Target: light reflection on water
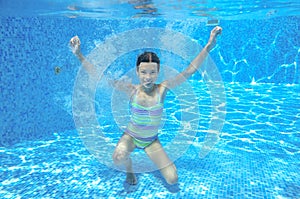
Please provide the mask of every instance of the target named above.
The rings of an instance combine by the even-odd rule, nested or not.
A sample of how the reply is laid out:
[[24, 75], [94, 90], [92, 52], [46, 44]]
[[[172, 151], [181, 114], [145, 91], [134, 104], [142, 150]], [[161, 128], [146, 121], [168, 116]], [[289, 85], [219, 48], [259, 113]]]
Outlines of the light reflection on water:
[[299, 1], [294, 0], [286, 1], [281, 0], [273, 1], [244, 1], [240, 0], [232, 1], [227, 0], [223, 1], [199, 1], [196, 3], [193, 1], [170, 1], [148, 0], [131, 0], [125, 1], [121, 0], [105, 1], [84, 1], [78, 0], [52, 1], [44, 0], [37, 3], [33, 1], [28, 1], [13, 0], [11, 1], [1, 1], [1, 15], [12, 16], [18, 15], [25, 16], [27, 15], [32, 16], [46, 15], [47, 16], [60, 16], [72, 18], [82, 17], [93, 18], [139, 18], [143, 17], [150, 18], [179, 19], [194, 18], [202, 18], [205, 20], [215, 19], [230, 20], [257, 19], [264, 19], [282, 16], [299, 16], [300, 6]]
[[[221, 138], [213, 150], [204, 159], [200, 159], [198, 155], [208, 128], [208, 123], [210, 119], [210, 104], [206, 97], [208, 91], [199, 86], [195, 91], [199, 97], [201, 119], [197, 135], [187, 153], [175, 162], [179, 173], [180, 191], [171, 194], [172, 188], [164, 183], [158, 172], [143, 173], [138, 174], [139, 184], [135, 189], [130, 189], [123, 186], [124, 178], [124, 173], [115, 171], [98, 162], [93, 156], [89, 154], [75, 131], [54, 133], [55, 140], [25, 142], [10, 148], [0, 148], [1, 164], [0, 172], [2, 181], [0, 191], [0, 196], [16, 198], [20, 197], [29, 198], [36, 197], [40, 198], [75, 197], [117, 197], [126, 195], [128, 197], [148, 197], [163, 196], [167, 198], [182, 197], [191, 197], [200, 194], [203, 198], [216, 197], [271, 198], [296, 198], [300, 196], [299, 187], [300, 178], [298, 170], [300, 157], [299, 151], [300, 104], [299, 85], [253, 84], [225, 84], [227, 97], [226, 104], [227, 109], [226, 122], [221, 133]], [[172, 121], [167, 121], [159, 137], [164, 144], [170, 141], [175, 130]], [[177, 113], [177, 105], [174, 100], [168, 102], [167, 107], [168, 111]], [[109, 135], [113, 139], [108, 139], [112, 144], [116, 144], [118, 136]], [[118, 131], [114, 127], [107, 124], [107, 128]], [[144, 192], [146, 187], [149, 192]]]

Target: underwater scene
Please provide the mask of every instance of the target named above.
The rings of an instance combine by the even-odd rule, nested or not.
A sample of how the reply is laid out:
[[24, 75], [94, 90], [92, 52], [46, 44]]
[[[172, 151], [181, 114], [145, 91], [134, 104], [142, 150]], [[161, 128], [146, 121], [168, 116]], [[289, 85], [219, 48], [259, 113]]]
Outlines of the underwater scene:
[[[0, 198], [204, 198], [295, 199], [300, 198], [300, 40], [300, 4], [296, 1], [173, 1], [165, 2], [156, 0], [102, 1], [26, 1], [0, 1], [0, 68]], [[113, 159], [113, 153], [131, 118], [131, 98], [111, 85], [110, 80], [119, 81], [124, 85], [128, 83], [139, 84], [139, 74], [136, 68], [137, 56], [146, 51], [154, 52], [160, 58], [160, 68], [156, 83], [171, 79], [186, 69], [197, 55], [205, 48], [214, 27], [222, 27], [222, 33], [216, 37], [216, 43], [195, 73], [178, 86], [170, 89], [165, 97], [158, 132], [158, 138], [166, 153], [176, 167], [179, 182], [171, 185], [167, 182], [158, 168], [147, 155], [147, 149], [135, 149], [130, 155], [137, 183], [132, 185], [126, 181], [126, 169], [115, 165]], [[75, 56], [70, 41], [74, 36], [78, 36], [82, 53], [95, 70], [95, 77], [91, 77], [85, 63]]]

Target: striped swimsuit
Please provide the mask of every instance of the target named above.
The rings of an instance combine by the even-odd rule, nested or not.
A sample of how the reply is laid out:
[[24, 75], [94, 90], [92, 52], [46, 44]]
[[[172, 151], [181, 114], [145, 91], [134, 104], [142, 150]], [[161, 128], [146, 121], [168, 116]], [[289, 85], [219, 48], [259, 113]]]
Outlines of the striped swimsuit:
[[130, 123], [129, 123], [125, 132], [130, 135], [133, 139], [134, 144], [139, 148], [143, 149], [149, 145], [158, 138], [158, 130], [160, 126], [161, 122], [161, 119], [163, 111], [163, 103], [160, 102], [160, 97], [159, 93], [157, 93], [158, 99], [157, 98], [158, 103], [156, 105], [149, 107], [145, 107], [136, 103], [136, 95], [135, 93], [134, 98], [131, 102], [131, 118]]

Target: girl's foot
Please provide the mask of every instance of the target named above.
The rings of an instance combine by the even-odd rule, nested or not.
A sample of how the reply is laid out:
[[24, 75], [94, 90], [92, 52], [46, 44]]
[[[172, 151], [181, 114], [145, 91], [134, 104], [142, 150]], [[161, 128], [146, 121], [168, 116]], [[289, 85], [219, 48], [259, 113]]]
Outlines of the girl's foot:
[[137, 180], [135, 174], [133, 173], [129, 173], [128, 171], [126, 178], [126, 182], [131, 185], [136, 185], [137, 184]]

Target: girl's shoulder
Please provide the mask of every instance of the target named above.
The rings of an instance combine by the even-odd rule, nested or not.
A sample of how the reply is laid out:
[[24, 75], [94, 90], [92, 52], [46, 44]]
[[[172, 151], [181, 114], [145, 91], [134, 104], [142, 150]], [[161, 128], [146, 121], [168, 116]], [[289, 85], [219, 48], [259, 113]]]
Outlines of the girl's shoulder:
[[157, 88], [161, 93], [165, 93], [168, 89], [166, 83], [163, 82], [159, 84], [155, 84], [157, 85]]
[[159, 94], [161, 101], [164, 101], [165, 98], [167, 93], [168, 89], [164, 83], [159, 83], [161, 84], [157, 84], [157, 93]]
[[132, 84], [131, 87], [131, 96], [137, 93], [138, 88], [139, 90], [139, 85]]

